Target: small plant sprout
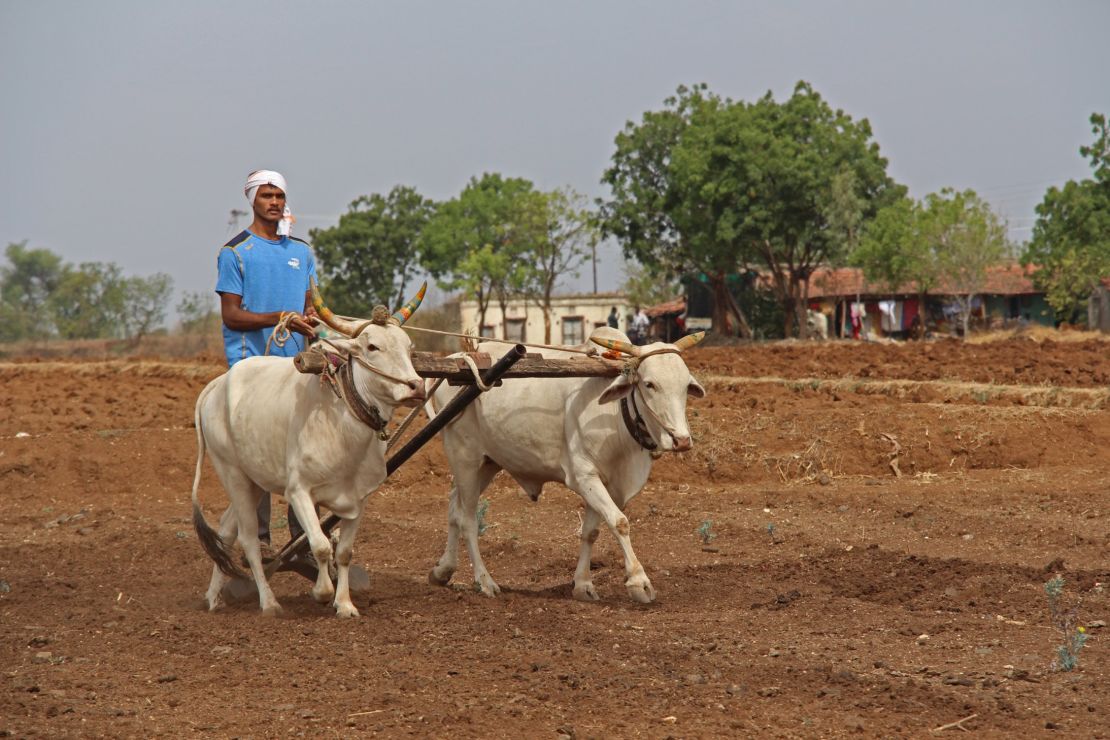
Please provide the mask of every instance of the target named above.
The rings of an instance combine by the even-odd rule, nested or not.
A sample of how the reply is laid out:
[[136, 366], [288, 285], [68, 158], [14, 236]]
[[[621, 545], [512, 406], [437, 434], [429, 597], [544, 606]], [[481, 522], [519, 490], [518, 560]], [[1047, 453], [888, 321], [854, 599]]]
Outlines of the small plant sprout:
[[490, 503], [488, 498], [481, 498], [476, 511], [477, 532], [479, 537], [483, 535], [485, 531], [490, 528], [485, 519]]
[[708, 519], [702, 521], [702, 522], [696, 531], [702, 540], [704, 545], [709, 545], [712, 540], [716, 538], [717, 534], [711, 531], [712, 525], [712, 521]]
[[773, 544], [777, 544], [782, 542], [782, 538], [777, 534], [776, 526], [772, 523], [768, 523], [765, 528], [767, 532], [770, 537]]
[[1067, 672], [1077, 668], [1079, 654], [1089, 637], [1084, 626], [1079, 624], [1078, 614], [1080, 602], [1078, 598], [1074, 604], [1069, 605], [1065, 597], [1065, 580], [1061, 575], [1057, 574], [1045, 584], [1044, 588], [1048, 601], [1052, 623], [1061, 633], [1063, 643], [1056, 647], [1052, 666], [1054, 670]]

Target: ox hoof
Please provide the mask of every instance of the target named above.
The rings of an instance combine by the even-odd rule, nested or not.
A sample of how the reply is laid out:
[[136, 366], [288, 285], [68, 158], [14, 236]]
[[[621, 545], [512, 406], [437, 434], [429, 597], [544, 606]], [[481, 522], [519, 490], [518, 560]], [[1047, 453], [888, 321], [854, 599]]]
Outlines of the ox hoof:
[[474, 584], [475, 590], [480, 592], [487, 597], [497, 597], [501, 592], [499, 587], [493, 579], [487, 574], [476, 580]]
[[573, 596], [575, 600], [591, 602], [599, 600], [599, 596], [592, 582], [587, 582], [583, 584], [575, 584], [573, 591]]
[[216, 597], [218, 598], [206, 598], [207, 611], [211, 612], [215, 612], [221, 609], [225, 605], [222, 598]]
[[283, 609], [276, 601], [275, 603], [263, 608], [262, 611], [263, 616], [271, 618], [275, 618], [281, 616]]
[[360, 614], [356, 607], [352, 605], [336, 605], [336, 615], [340, 618], [356, 618], [360, 616]]
[[431, 585], [434, 585], [444, 587], [448, 585], [453, 575], [453, 570], [442, 569], [438, 567], [431, 569], [428, 575], [428, 580]]
[[656, 597], [655, 591], [649, 582], [637, 584], [625, 584], [631, 599], [639, 603], [645, 604], [653, 602]]
[[334, 588], [319, 591], [314, 587], [311, 592], [314, 599], [318, 604], [330, 604], [335, 596], [335, 592]]

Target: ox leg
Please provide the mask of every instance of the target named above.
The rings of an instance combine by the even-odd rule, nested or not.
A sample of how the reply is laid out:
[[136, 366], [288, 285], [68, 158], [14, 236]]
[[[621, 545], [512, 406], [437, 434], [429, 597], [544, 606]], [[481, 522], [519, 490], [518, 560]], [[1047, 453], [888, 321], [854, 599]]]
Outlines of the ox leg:
[[281, 612], [281, 608], [269, 584], [262, 564], [261, 549], [258, 534], [257, 508], [261, 495], [269, 495], [252, 482], [248, 481], [241, 486], [237, 480], [233, 485], [237, 490], [233, 493], [227, 481], [224, 486], [228, 489], [238, 526], [238, 541], [243, 551], [255, 580], [261, 610], [265, 616], [278, 616]]
[[655, 600], [655, 592], [646, 574], [631, 545], [629, 520], [617, 506], [598, 477], [588, 479], [573, 487], [584, 499], [588, 507], [596, 511], [606, 523], [620, 544], [624, 558], [626, 577], [625, 585], [630, 597], [635, 601], [642, 603], [649, 603]]
[[349, 573], [354, 541], [356, 537], [361, 515], [361, 511], [356, 518], [343, 523], [335, 550], [335, 557], [338, 568], [337, 583], [333, 605], [336, 609], [337, 616], [345, 618], [350, 617], [359, 617], [359, 612], [351, 600], [349, 585]]
[[[206, 596], [206, 600], [209, 611], [215, 611], [225, 604], [221, 595], [222, 589], [230, 578], [214, 566], [210, 584]], [[219, 538], [229, 547], [234, 543], [237, 530], [237, 521], [235, 515], [234, 508], [229, 506], [225, 511], [220, 520], [218, 531]]]
[[575, 599], [586, 601], [597, 601], [599, 597], [592, 582], [590, 566], [591, 562], [592, 547], [598, 536], [601, 517], [595, 509], [587, 507], [583, 518], [580, 536], [580, 544], [579, 557], [574, 577], [573, 595]]
[[304, 530], [317, 565], [317, 580], [311, 592], [315, 601], [322, 604], [331, 603], [336, 593], [329, 571], [329, 564], [333, 556], [333, 549], [329, 540], [324, 534], [320, 526], [319, 520], [309, 493], [301, 488], [292, 488], [286, 490], [286, 496]]
[[500, 589], [487, 570], [481, 556], [478, 544], [477, 521], [477, 507], [481, 494], [500, 470], [496, 463], [487, 460], [477, 466], [456, 473], [449, 506], [449, 518], [448, 541], [444, 554], [429, 576], [431, 583], [445, 586], [457, 568], [458, 539], [461, 534], [465, 541], [474, 572], [474, 584], [484, 594], [492, 597], [500, 594]]
[[447, 586], [457, 568], [458, 561], [459, 515], [459, 489], [456, 481], [449, 494], [448, 535], [445, 550], [438, 562], [429, 573], [429, 582], [434, 585]]

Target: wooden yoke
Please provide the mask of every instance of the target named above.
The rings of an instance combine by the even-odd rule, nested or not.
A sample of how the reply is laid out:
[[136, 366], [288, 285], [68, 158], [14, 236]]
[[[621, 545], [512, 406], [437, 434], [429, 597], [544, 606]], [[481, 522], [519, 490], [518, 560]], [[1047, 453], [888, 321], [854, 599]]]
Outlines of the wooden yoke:
[[[504, 374], [502, 378], [545, 377], [617, 377], [621, 372], [624, 362], [596, 357], [564, 358], [546, 358], [536, 353], [528, 353]], [[418, 375], [424, 378], [445, 378], [450, 385], [469, 385], [474, 383], [473, 371], [463, 359], [458, 357], [443, 357], [427, 352], [412, 352], [412, 364]], [[295, 355], [294, 364], [298, 371], [308, 374], [320, 374], [328, 362], [321, 353], [310, 349]], [[489, 353], [466, 353], [475, 363], [479, 370], [489, 369], [492, 365]]]

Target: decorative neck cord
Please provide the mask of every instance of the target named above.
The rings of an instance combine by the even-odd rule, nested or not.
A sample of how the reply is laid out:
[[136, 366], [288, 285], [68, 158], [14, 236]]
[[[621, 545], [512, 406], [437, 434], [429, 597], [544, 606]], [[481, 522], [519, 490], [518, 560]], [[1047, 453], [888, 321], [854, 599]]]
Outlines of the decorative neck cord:
[[[626, 376], [632, 385], [632, 390], [627, 397], [621, 399], [621, 411], [627, 429], [638, 444], [656, 459], [662, 455], [643, 418], [635, 401], [635, 394], [639, 387], [638, 367], [646, 358], [661, 354], [681, 354], [679, 349], [671, 347], [662, 347], [637, 356], [630, 356], [622, 370], [622, 374]], [[652, 408], [646, 398], [642, 398], [645, 409], [664, 433], [669, 433], [666, 426]], [[636, 414], [634, 419], [628, 407]]]

